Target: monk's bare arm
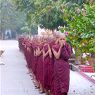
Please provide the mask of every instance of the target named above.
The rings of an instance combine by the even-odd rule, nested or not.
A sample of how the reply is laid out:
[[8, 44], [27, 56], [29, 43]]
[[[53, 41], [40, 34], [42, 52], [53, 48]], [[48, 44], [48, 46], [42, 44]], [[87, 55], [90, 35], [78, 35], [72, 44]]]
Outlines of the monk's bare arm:
[[62, 49], [61, 45], [58, 51], [58, 52], [52, 48], [53, 53], [56, 59], [59, 59], [61, 54], [61, 47]]

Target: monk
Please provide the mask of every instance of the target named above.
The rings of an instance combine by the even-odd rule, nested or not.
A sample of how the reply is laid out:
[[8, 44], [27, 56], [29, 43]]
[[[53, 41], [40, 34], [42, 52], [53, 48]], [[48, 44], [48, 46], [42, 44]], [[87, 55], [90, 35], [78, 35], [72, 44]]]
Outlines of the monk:
[[51, 77], [52, 73], [51, 69], [53, 69], [52, 66], [53, 63], [52, 58], [52, 54], [49, 43], [47, 42], [46, 42], [43, 47], [43, 56], [44, 70], [44, 84], [45, 92], [47, 95], [51, 95], [48, 93], [50, 93], [51, 87], [51, 79], [52, 75]]
[[71, 46], [66, 42], [66, 40], [65, 36], [61, 35], [60, 36], [57, 44], [52, 46], [52, 50], [54, 55], [54, 78], [53, 79], [54, 87], [53, 91], [54, 90], [52, 94], [55, 95], [67, 95], [68, 93], [69, 87], [69, 83], [70, 77], [69, 79], [70, 72], [68, 60], [69, 59], [72, 52]]

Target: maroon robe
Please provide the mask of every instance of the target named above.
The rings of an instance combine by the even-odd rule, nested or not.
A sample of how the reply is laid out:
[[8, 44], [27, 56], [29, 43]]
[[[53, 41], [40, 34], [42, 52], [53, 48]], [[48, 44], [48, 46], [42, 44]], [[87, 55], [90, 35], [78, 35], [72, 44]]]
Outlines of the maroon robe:
[[[53, 88], [54, 92], [53, 90], [53, 95], [66, 95], [67, 91], [68, 93], [69, 87], [69, 75], [70, 73], [68, 60], [70, 57], [72, 50], [71, 52], [71, 48], [70, 45], [66, 43], [65, 47], [64, 45], [63, 48], [61, 50], [61, 54], [59, 59], [55, 59], [54, 64], [54, 77], [53, 81], [54, 85], [54, 90]], [[59, 47], [58, 45], [57, 47]], [[57, 48], [56, 49], [57, 51]]]
[[[44, 59], [43, 64], [44, 62], [44, 88], [47, 90], [51, 90], [51, 87], [52, 77], [53, 63], [52, 58], [50, 58], [49, 53]], [[44, 47], [44, 51], [47, 52], [48, 50], [48, 45], [45, 45]]]
[[[43, 72], [44, 74], [43, 69], [43, 54], [42, 53], [38, 56], [37, 57], [38, 61], [37, 59], [37, 67], [36, 68], [37, 72], [36, 77], [37, 75], [37, 79], [42, 85], [43, 87], [44, 85], [44, 76]], [[43, 45], [38, 45], [38, 46], [40, 49], [41, 51], [43, 47], [41, 46]]]
[[36, 51], [36, 46], [33, 42], [32, 45], [32, 49], [31, 47], [32, 51], [32, 59], [31, 57], [32, 65], [31, 66], [33, 74], [36, 76], [36, 68], [37, 58], [34, 54], [35, 49]]
[[27, 65], [30, 71], [32, 68], [31, 69], [32, 61], [32, 57], [31, 46], [30, 41], [27, 41], [26, 44], [26, 50], [27, 56], [26, 57], [27, 61]]

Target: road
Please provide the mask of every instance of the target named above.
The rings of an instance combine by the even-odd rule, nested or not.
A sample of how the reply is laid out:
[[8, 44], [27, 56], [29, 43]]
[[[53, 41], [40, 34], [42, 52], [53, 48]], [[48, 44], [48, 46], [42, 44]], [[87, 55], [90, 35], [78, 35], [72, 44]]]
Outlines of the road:
[[[0, 93], [1, 93], [0, 95], [43, 95], [45, 94], [40, 94], [38, 90], [36, 89], [35, 88], [32, 80], [31, 79], [30, 75], [28, 73], [28, 69], [26, 67], [26, 63], [25, 59], [23, 55], [19, 50], [18, 46], [18, 42], [15, 40], [6, 40], [2, 41], [1, 39], [0, 44], [0, 48], [4, 49], [5, 51], [1, 59], [2, 59], [2, 60], [5, 65], [0, 65]], [[87, 80], [78, 73], [73, 71], [71, 71], [70, 74], [70, 86], [69, 95], [95, 95], [95, 84], [92, 83]]]

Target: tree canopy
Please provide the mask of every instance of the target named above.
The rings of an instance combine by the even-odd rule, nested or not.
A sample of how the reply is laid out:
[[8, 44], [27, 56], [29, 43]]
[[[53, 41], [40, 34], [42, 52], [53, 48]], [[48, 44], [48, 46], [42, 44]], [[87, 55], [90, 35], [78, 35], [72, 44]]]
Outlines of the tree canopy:
[[43, 27], [47, 29], [51, 29], [52, 30], [58, 28], [58, 26], [63, 26], [65, 23], [65, 21], [62, 17], [63, 12], [62, 10], [62, 6], [64, 5], [60, 4], [64, 1], [62, 0], [59, 1], [55, 0], [57, 1], [53, 0], [15, 0], [16, 4], [18, 5], [18, 9], [22, 11], [25, 11], [27, 16], [27, 22], [32, 25], [34, 24], [41, 25], [39, 26]]
[[0, 21], [1, 21], [0, 25], [0, 29], [3, 34], [7, 29], [13, 30], [11, 31], [15, 31], [22, 26], [25, 21], [25, 13], [17, 11], [16, 9], [16, 5], [11, 1], [13, 0], [1, 0], [0, 3], [1, 7], [0, 5]]
[[[69, 40], [71, 41], [72, 45], [75, 49], [76, 53], [77, 56], [83, 53], [89, 53], [87, 52], [94, 53], [95, 55], [95, 2], [84, 2], [82, 5], [82, 7], [77, 5], [73, 5], [76, 7], [70, 8], [69, 9], [67, 5], [64, 11], [64, 18], [68, 24], [68, 27], [65, 27], [65, 30], [68, 31], [69, 31], [68, 41]], [[63, 31], [64, 31], [64, 28], [60, 29]]]
[[[15, 1], [10, 0], [13, 2], [12, 4], [7, 2], [8, 12], [5, 5], [7, 5], [6, 4], [5, 0], [3, 0], [3, 4], [4, 3], [1, 10], [3, 9], [4, 10], [1, 17], [2, 19], [3, 17], [2, 22], [3, 27], [11, 27], [15, 29], [16, 26], [19, 27], [23, 21], [24, 19], [22, 13], [22, 12], [24, 13], [26, 17], [25, 26], [20, 29], [24, 30], [22, 29], [27, 29], [28, 32], [32, 30], [32, 27], [38, 26], [42, 27], [46, 29], [52, 29], [50, 30], [58, 29], [59, 26], [62, 26], [61, 30], [59, 31], [63, 32], [64, 30], [69, 32], [69, 36], [67, 38], [75, 49], [76, 51], [76, 55], [80, 55], [82, 53], [86, 52], [95, 53], [95, 16], [95, 1], [93, 0], [13, 0]], [[8, 23], [4, 25], [3, 26], [3, 22]], [[12, 26], [9, 25], [9, 22], [12, 23]], [[14, 13], [14, 14], [11, 13], [15, 12]], [[16, 17], [20, 16], [19, 17], [19, 18]], [[16, 5], [13, 5], [14, 4]], [[14, 6], [16, 7], [13, 7]]]

